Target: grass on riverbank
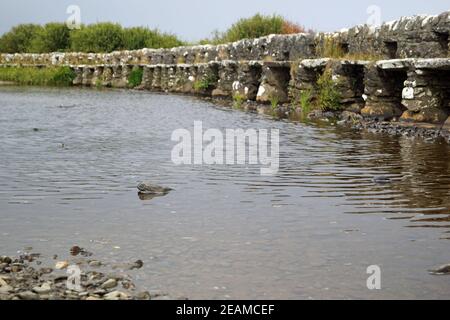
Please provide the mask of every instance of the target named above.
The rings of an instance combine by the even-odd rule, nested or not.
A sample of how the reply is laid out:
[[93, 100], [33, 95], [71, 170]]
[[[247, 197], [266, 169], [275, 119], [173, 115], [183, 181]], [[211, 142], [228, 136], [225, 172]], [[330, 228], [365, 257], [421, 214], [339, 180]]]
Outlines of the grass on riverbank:
[[68, 67], [54, 67], [46, 68], [24, 67], [4, 67], [0, 69], [0, 81], [11, 82], [20, 85], [54, 86], [71, 86], [76, 74]]
[[134, 88], [139, 86], [142, 82], [143, 76], [143, 69], [136, 67], [137, 68], [133, 68], [128, 78], [128, 85], [130, 88]]

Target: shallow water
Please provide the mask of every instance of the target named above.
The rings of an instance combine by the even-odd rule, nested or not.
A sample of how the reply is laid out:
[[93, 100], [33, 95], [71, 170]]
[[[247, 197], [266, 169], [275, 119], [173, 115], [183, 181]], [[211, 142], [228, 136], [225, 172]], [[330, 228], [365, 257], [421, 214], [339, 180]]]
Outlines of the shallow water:
[[[428, 269], [450, 262], [450, 146], [444, 143], [350, 131], [328, 125], [291, 123], [220, 107], [191, 97], [124, 91], [99, 91], [84, 89], [54, 89], [2, 87], [0, 94], [0, 254], [12, 254], [28, 246], [48, 256], [67, 256], [69, 247], [76, 244], [94, 252], [95, 258], [111, 261], [144, 260], [144, 268], [133, 273], [140, 288], [165, 290], [172, 295], [193, 298], [257, 299], [416, 298], [450, 298], [450, 277], [430, 275]], [[280, 172], [274, 177], [262, 177], [255, 166], [174, 166], [170, 158], [172, 146], [171, 134], [174, 129], [193, 127], [194, 120], [202, 120], [204, 128], [278, 128], [280, 132]], [[135, 186], [144, 179], [175, 189], [166, 196], [146, 201], [139, 200]], [[382, 290], [371, 291], [366, 288], [366, 268], [371, 265], [380, 265], [382, 272]], [[372, 177], [381, 175], [391, 177], [392, 184], [375, 184]]]

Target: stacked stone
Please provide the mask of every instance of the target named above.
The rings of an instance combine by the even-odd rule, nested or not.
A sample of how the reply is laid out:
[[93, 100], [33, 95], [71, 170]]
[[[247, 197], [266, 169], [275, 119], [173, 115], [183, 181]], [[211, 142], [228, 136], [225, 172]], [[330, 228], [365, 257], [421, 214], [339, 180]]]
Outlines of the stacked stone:
[[192, 65], [184, 64], [177, 66], [176, 71], [174, 87], [174, 91], [176, 92], [185, 93], [192, 93], [194, 89], [195, 76], [193, 74], [192, 70], [194, 69]]
[[148, 90], [152, 88], [151, 86], [153, 78], [153, 68], [152, 68], [148, 66], [143, 66], [143, 71], [142, 82], [140, 88], [142, 89], [146, 89]]
[[299, 102], [300, 98], [303, 94], [308, 94], [310, 100], [314, 100], [317, 95], [317, 82], [319, 77], [323, 74], [326, 67], [331, 60], [326, 58], [324, 59], [308, 59], [297, 62], [292, 64], [291, 71], [291, 79], [289, 85], [289, 96], [290, 100], [295, 102]]
[[113, 70], [112, 66], [105, 66], [103, 71], [102, 80], [103, 80], [102, 85], [105, 87], [110, 87], [112, 86], [113, 74]]
[[153, 69], [153, 75], [152, 84], [151, 86], [153, 90], [157, 91], [161, 90], [161, 81], [162, 69], [161, 65], [156, 65], [152, 67]]
[[160, 81], [161, 91], [168, 91], [169, 87], [169, 69], [173, 67], [170, 65], [163, 64], [162, 66], [161, 64], [161, 75], [160, 73], [161, 79]]
[[122, 66], [120, 65], [114, 65], [113, 68], [113, 74], [111, 84], [112, 87], [117, 88], [125, 88], [127, 83], [123, 81], [122, 71]]
[[258, 91], [256, 101], [263, 103], [274, 103], [281, 104], [289, 101], [288, 91], [288, 87], [290, 79], [290, 63], [284, 62], [263, 62], [261, 83]]
[[83, 68], [82, 81], [82, 85], [86, 86], [90, 86], [92, 85], [92, 81], [94, 74], [94, 68], [93, 68], [86, 66]]
[[345, 110], [359, 113], [364, 105], [363, 95], [364, 93], [364, 66], [368, 63], [364, 61], [350, 61], [346, 60], [342, 61], [337, 60], [330, 62], [329, 67], [332, 71], [332, 79], [340, 95], [341, 100], [340, 102]]
[[91, 85], [94, 86], [98, 86], [103, 85], [103, 77], [104, 67], [102, 66], [95, 66], [94, 69], [93, 76], [91, 80]]
[[78, 66], [75, 66], [72, 68], [75, 74], [75, 77], [73, 81], [73, 85], [77, 86], [82, 85], [83, 76], [83, 72], [82, 68]]
[[424, 122], [440, 124], [444, 123], [450, 114], [450, 59], [437, 59], [428, 61], [414, 62], [413, 67], [408, 72], [408, 79], [405, 81], [402, 96], [402, 103], [408, 110], [402, 115], [401, 120], [405, 121]]
[[262, 69], [262, 64], [257, 61], [250, 61], [248, 62], [240, 62], [238, 66], [237, 75], [237, 81], [234, 82], [232, 86], [233, 92], [232, 91], [233, 96], [237, 96], [241, 97], [246, 100], [256, 100], [257, 93], [260, 85]]
[[404, 63], [398, 65], [382, 66], [373, 63], [367, 65], [365, 68], [364, 83], [365, 87], [364, 92], [364, 96], [366, 100], [366, 106], [361, 110], [361, 114], [366, 117], [381, 120], [390, 120], [401, 116], [403, 112], [404, 108], [401, 103], [403, 84], [406, 79], [406, 72], [408, 64]]
[[233, 84], [238, 80], [237, 75], [238, 77], [238, 62], [230, 60], [226, 60], [219, 63], [218, 68], [218, 78], [216, 88], [212, 92], [212, 96], [217, 97], [229, 97], [233, 95]]
[[215, 62], [209, 62], [211, 63], [198, 64], [195, 71], [196, 77], [194, 85], [194, 89], [195, 93], [202, 95], [211, 95], [213, 91], [217, 88], [219, 76], [219, 63]]

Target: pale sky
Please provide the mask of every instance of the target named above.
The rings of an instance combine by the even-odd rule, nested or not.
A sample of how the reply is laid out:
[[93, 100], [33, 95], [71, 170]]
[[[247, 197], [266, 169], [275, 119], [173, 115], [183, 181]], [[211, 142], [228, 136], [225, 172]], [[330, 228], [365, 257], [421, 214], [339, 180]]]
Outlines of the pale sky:
[[214, 29], [224, 30], [239, 18], [250, 16], [258, 12], [266, 14], [278, 13], [306, 27], [321, 31], [335, 31], [343, 28], [365, 23], [368, 18], [367, 8], [372, 5], [377, 5], [381, 10], [381, 21], [389, 21], [406, 15], [423, 14], [436, 14], [449, 10], [450, 6], [448, 0], [343, 0], [337, 1], [327, 0], [176, 0], [35, 0], [0, 0], [0, 34], [6, 32], [14, 25], [21, 23], [43, 23], [56, 21], [61, 22], [65, 21], [69, 16], [66, 12], [68, 5], [78, 5], [81, 10], [81, 22], [86, 24], [96, 22], [110, 21], [120, 23], [125, 26], [147, 26], [178, 34], [183, 40], [194, 41], [209, 36]]

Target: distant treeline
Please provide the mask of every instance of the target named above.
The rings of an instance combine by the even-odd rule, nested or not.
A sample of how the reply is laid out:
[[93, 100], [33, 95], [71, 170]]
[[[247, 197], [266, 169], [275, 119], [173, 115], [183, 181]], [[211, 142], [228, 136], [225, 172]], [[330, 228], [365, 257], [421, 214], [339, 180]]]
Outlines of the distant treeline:
[[[135, 50], [145, 48], [170, 48], [188, 44], [175, 35], [143, 27], [124, 28], [120, 24], [107, 22], [88, 25], [83, 25], [78, 29], [71, 30], [63, 23], [49, 23], [44, 25], [30, 24], [23, 24], [16, 26], [0, 37], [0, 53], [26, 53], [71, 52], [91, 52], [96, 53], [111, 52], [117, 50]], [[217, 44], [236, 41], [246, 38], [256, 38], [272, 34], [287, 34], [304, 32], [304, 28], [277, 15], [268, 16], [257, 14], [251, 18], [241, 19], [224, 32], [214, 32], [211, 39], [205, 39], [199, 42], [203, 44]]]
[[34, 24], [22, 24], [14, 27], [0, 38], [0, 52], [9, 53], [33, 53], [64, 52], [68, 51], [79, 52], [92, 52], [96, 53], [107, 52], [111, 52], [117, 50], [134, 50], [144, 48], [169, 48], [179, 46], [185, 44], [177, 36], [144, 27], [123, 28], [121, 25], [113, 23], [99, 23], [88, 25], [83, 25], [78, 29], [71, 30], [63, 23], [49, 23], [43, 26]]
[[205, 39], [200, 41], [201, 44], [219, 44], [232, 42], [244, 39], [252, 39], [274, 34], [292, 34], [305, 32], [305, 28], [298, 24], [290, 21], [279, 15], [265, 15], [257, 14], [252, 17], [240, 19], [224, 32], [214, 31], [211, 39]]

